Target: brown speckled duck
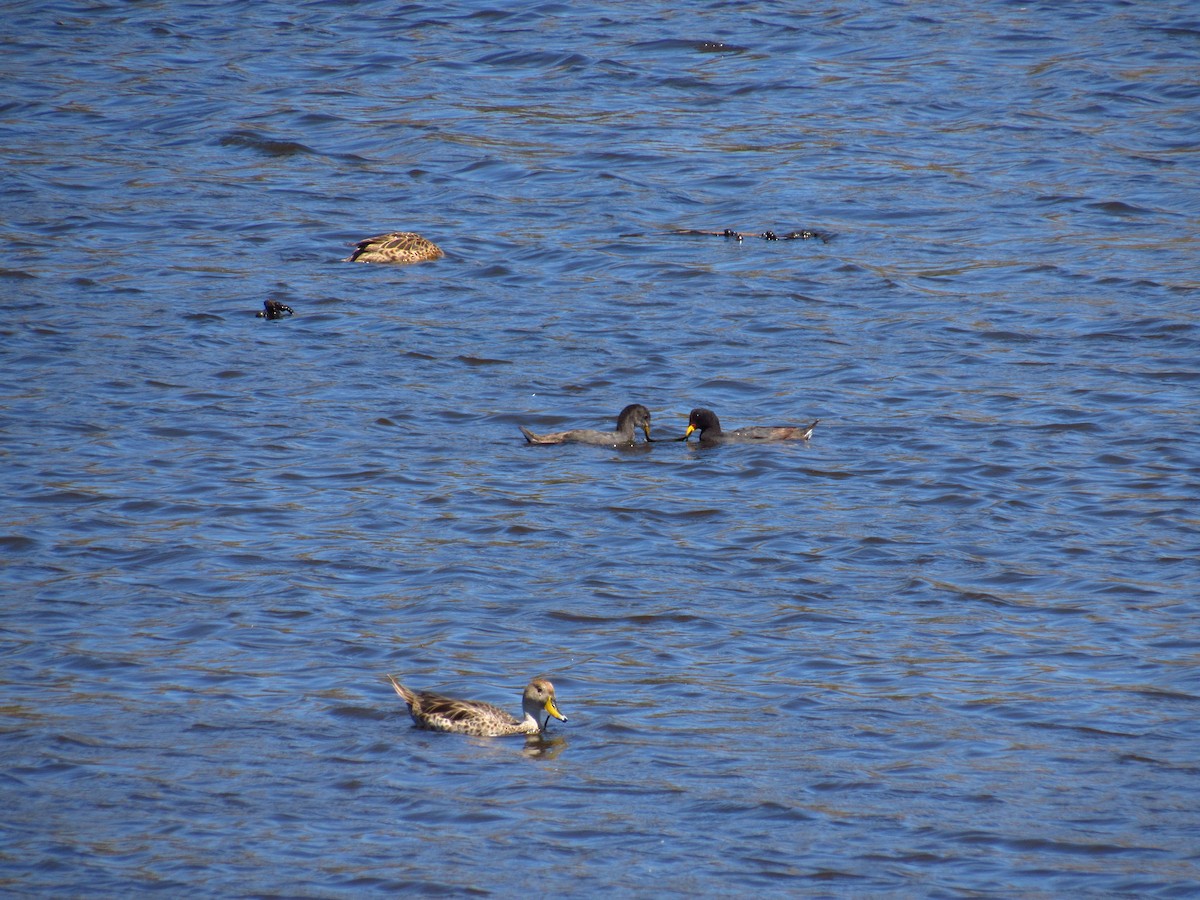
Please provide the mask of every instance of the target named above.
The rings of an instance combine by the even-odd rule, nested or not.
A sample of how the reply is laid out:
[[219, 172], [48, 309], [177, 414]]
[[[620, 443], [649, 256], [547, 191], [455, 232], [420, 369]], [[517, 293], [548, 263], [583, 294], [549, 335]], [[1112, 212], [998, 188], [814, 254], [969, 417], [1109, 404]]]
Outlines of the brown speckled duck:
[[700, 443], [794, 440], [808, 440], [819, 419], [806, 426], [751, 426], [724, 433], [715, 413], [709, 409], [698, 408], [692, 410], [689, 416], [689, 422], [685, 436], [685, 441], [694, 432], [699, 432]]
[[352, 262], [406, 264], [442, 258], [444, 254], [440, 248], [430, 241], [413, 232], [394, 232], [358, 241], [354, 252], [344, 260]]
[[533, 679], [524, 690], [522, 705], [524, 718], [518, 719], [503, 709], [485, 702], [456, 699], [425, 691], [415, 692], [404, 687], [389, 673], [388, 678], [396, 692], [408, 705], [410, 714], [417, 727], [429, 730], [488, 737], [522, 734], [532, 735], [544, 732], [551, 716], [565, 723], [568, 718], [557, 709], [554, 686], [544, 678]]

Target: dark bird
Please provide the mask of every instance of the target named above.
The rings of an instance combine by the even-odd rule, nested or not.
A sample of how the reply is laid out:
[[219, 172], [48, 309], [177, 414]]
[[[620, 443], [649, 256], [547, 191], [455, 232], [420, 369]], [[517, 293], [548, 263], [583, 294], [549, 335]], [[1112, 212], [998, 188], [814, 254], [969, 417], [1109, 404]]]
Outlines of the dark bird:
[[713, 411], [703, 408], [691, 410], [685, 440], [694, 432], [698, 432], [700, 443], [795, 440], [808, 440], [819, 419], [806, 426], [751, 426], [728, 432], [723, 432], [718, 418]]
[[269, 299], [264, 301], [264, 309], [256, 313], [256, 317], [268, 319], [272, 320], [281, 318], [287, 315], [294, 315], [293, 309], [279, 301]]

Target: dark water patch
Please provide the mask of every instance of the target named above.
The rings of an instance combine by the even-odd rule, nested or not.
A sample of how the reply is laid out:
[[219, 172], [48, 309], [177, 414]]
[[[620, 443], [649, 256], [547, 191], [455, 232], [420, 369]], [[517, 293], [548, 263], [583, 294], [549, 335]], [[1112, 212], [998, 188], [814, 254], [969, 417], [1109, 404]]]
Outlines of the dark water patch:
[[561, 53], [519, 50], [487, 54], [475, 61], [481, 65], [505, 68], [534, 68], [572, 72], [584, 69], [591, 65], [591, 60], [586, 56], [576, 53]]
[[271, 157], [288, 157], [300, 154], [315, 154], [313, 149], [301, 143], [294, 141], [272, 139], [253, 132], [241, 131], [235, 131], [222, 136], [218, 142], [220, 146], [250, 149]]
[[739, 54], [747, 52], [747, 48], [717, 40], [660, 39], [651, 41], [646, 41], [633, 44], [630, 49], [642, 51], [658, 51], [690, 53]]
[[26, 553], [31, 551], [37, 547], [38, 543], [36, 539], [24, 535], [16, 534], [5, 534], [0, 537], [0, 547], [13, 553]]
[[1086, 203], [1085, 207], [1118, 217], [1139, 218], [1149, 215], [1153, 215], [1155, 211], [1118, 201], [1100, 201], [1093, 203]]

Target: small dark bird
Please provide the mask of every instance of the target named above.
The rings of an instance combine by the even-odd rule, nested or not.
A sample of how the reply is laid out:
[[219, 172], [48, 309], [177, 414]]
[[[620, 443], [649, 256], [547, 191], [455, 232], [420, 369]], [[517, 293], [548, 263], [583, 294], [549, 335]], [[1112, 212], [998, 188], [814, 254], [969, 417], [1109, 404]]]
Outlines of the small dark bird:
[[256, 317], [272, 320], [281, 318], [287, 315], [293, 315], [294, 311], [291, 307], [286, 305], [279, 301], [269, 299], [264, 301], [264, 309], [256, 313]]

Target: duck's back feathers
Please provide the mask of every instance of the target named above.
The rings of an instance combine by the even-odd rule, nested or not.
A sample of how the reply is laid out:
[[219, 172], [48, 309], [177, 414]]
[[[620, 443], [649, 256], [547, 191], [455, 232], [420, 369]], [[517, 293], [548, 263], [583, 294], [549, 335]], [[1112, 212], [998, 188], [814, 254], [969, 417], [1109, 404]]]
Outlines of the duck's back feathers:
[[430, 241], [413, 232], [394, 232], [359, 241], [354, 252], [345, 261], [369, 263], [382, 263], [405, 264], [437, 259], [444, 256], [443, 250]]
[[819, 419], [806, 426], [755, 426], [738, 429], [726, 435], [726, 437], [738, 440], [807, 440], [811, 437], [813, 430], [820, 420]]

